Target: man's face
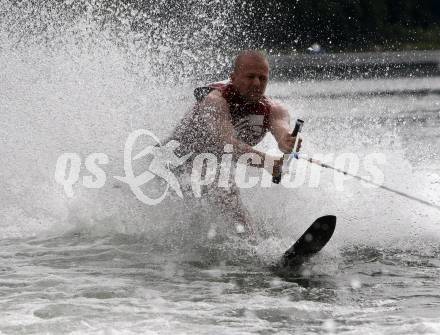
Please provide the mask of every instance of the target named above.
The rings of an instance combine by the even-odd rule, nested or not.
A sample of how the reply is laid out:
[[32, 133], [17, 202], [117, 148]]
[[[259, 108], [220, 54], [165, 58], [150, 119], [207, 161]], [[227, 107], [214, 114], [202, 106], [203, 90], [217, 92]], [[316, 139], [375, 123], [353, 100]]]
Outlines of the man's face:
[[269, 77], [269, 66], [266, 60], [247, 56], [241, 60], [237, 69], [231, 74], [231, 81], [234, 87], [238, 90], [241, 95], [250, 101], [257, 101], [264, 95]]

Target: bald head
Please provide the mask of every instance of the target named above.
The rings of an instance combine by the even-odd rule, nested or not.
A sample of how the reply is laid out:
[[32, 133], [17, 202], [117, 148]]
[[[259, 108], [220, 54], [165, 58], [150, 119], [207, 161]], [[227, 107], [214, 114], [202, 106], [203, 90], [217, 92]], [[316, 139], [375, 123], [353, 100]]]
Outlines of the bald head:
[[237, 72], [244, 68], [248, 63], [252, 62], [256, 62], [266, 64], [269, 69], [269, 65], [266, 57], [262, 52], [255, 50], [242, 50], [236, 57], [234, 61], [233, 72]]
[[253, 50], [245, 50], [238, 54], [234, 62], [234, 68], [231, 74], [231, 83], [245, 99], [256, 102], [264, 96], [269, 76], [269, 65], [265, 56], [260, 52]]

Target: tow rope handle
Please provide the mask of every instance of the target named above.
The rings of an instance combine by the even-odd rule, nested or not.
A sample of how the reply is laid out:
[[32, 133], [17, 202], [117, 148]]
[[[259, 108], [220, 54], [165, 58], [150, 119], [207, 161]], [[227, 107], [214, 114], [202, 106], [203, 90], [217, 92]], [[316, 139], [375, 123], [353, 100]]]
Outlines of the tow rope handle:
[[[300, 133], [302, 129], [304, 122], [303, 120], [297, 118], [294, 129], [291, 135], [293, 137], [297, 137], [298, 133]], [[273, 175], [272, 180], [273, 183], [278, 184], [280, 183], [282, 176], [282, 166], [281, 164], [279, 171], [277, 171], [278, 173]], [[296, 151], [297, 142], [296, 141], [293, 152], [295, 153]]]

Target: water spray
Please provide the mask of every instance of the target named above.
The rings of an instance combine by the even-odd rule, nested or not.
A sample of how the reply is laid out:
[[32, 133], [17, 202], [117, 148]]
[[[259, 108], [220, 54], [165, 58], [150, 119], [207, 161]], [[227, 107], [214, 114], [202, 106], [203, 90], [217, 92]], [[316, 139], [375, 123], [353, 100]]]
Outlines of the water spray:
[[356, 175], [335, 167], [331, 166], [316, 159], [311, 158], [304, 154], [292, 153], [290, 157], [300, 160], [304, 160], [312, 164], [314, 164], [324, 168], [327, 168], [362, 181], [368, 184], [391, 192], [412, 200], [416, 201], [420, 203], [436, 209], [440, 210], [440, 206], [419, 198], [415, 196], [409, 194], [392, 188], [387, 186], [376, 183], [366, 178]]
[[[322, 162], [319, 160], [309, 157], [305, 154], [301, 154], [297, 152], [293, 152], [289, 157], [286, 163], [287, 167], [291, 159], [304, 160], [312, 164], [314, 164], [324, 168], [330, 169], [343, 174], [364, 182], [368, 184], [388, 191], [406, 198], [420, 203], [435, 209], [440, 210], [440, 206], [435, 204], [402, 191], [397, 190], [387, 186], [376, 183], [364, 177], [359, 176], [341, 169], [332, 166]], [[292, 136], [296, 136], [301, 129], [304, 121], [298, 119]], [[273, 176], [273, 183], [279, 183], [281, 179], [281, 175], [279, 178], [275, 178], [279, 176]]]

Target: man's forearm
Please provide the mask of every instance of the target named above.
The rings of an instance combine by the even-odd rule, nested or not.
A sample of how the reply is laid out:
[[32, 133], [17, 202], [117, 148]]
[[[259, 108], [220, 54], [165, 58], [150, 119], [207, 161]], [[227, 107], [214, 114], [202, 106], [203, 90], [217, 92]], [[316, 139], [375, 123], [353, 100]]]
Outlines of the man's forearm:
[[286, 108], [281, 105], [277, 104], [273, 106], [270, 122], [270, 130], [276, 140], [278, 144], [279, 149], [284, 153], [289, 153], [290, 145], [290, 136], [291, 132], [290, 125], [290, 117], [288, 112]]
[[264, 167], [264, 163], [266, 158], [266, 154], [265, 153], [255, 149], [251, 146], [245, 143], [234, 137], [229, 137], [228, 142], [233, 145], [234, 153], [233, 151], [234, 160], [238, 160], [241, 155], [249, 153], [255, 154], [257, 162], [253, 163], [254, 159], [250, 160], [248, 160], [247, 164], [253, 167], [262, 168]]
[[271, 132], [278, 144], [282, 141], [283, 137], [290, 133], [290, 126], [288, 122], [284, 120], [280, 120], [277, 122], [272, 123]]

